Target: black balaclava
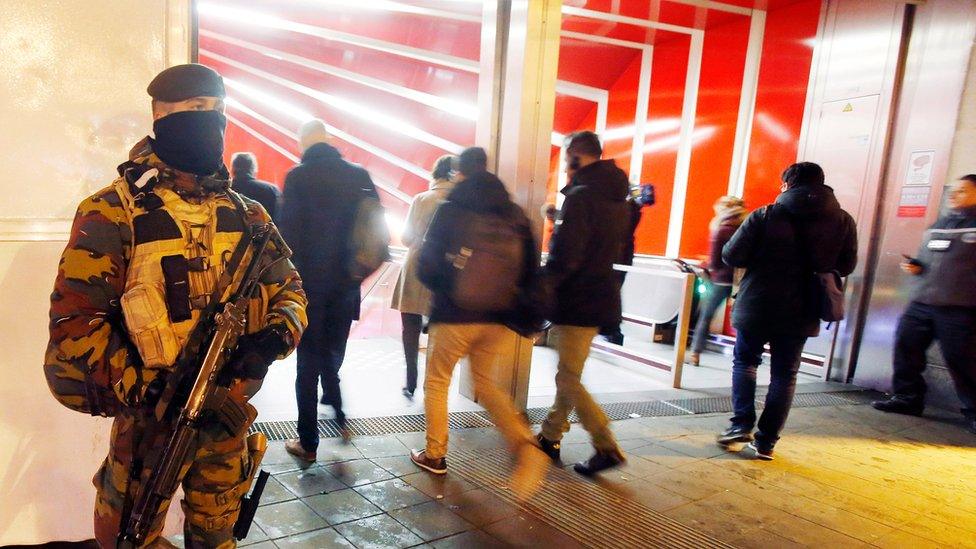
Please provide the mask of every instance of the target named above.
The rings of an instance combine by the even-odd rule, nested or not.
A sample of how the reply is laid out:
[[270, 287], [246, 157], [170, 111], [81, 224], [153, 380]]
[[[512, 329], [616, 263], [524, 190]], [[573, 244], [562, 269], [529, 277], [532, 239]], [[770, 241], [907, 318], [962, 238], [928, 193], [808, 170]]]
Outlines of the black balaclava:
[[200, 176], [209, 176], [221, 168], [224, 145], [224, 133], [226, 125], [226, 117], [215, 109], [204, 111], [186, 111], [176, 112], [155, 120], [153, 127], [155, 137], [152, 141], [152, 148], [162, 161], [176, 169]]

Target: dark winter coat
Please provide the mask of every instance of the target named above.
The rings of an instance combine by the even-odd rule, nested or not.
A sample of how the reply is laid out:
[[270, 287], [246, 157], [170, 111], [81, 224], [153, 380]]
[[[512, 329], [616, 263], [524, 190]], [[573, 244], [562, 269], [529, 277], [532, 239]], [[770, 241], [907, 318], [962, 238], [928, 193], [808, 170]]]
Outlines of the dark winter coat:
[[523, 277], [520, 286], [529, 287], [534, 284], [539, 262], [539, 255], [529, 222], [521, 208], [512, 202], [504, 185], [494, 174], [483, 172], [471, 176], [457, 184], [437, 211], [428, 227], [420, 253], [418, 272], [421, 280], [433, 293], [430, 323], [495, 323], [508, 325], [522, 321], [519, 310], [500, 312], [484, 312], [465, 310], [454, 303], [449, 296], [450, 280], [442, 275], [446, 270], [442, 268], [446, 254], [458, 252], [451, 248], [454, 235], [458, 234], [472, 213], [498, 215], [516, 226], [523, 239], [524, 251]]
[[926, 232], [923, 241], [916, 258], [923, 270], [920, 275], [911, 278], [911, 300], [934, 306], [976, 307], [976, 242], [976, 207], [955, 210], [950, 210], [936, 221]]
[[[307, 148], [300, 162], [286, 176], [280, 224], [282, 234], [293, 252], [292, 260], [302, 277], [306, 291], [318, 301], [347, 310], [351, 318], [358, 318], [360, 298], [359, 284], [351, 279], [346, 269], [355, 215], [359, 201], [365, 196], [379, 197], [367, 171], [361, 167], [343, 160], [337, 149], [325, 143], [319, 143]], [[338, 315], [342, 311], [332, 310]]]
[[576, 326], [608, 326], [619, 322], [621, 317], [621, 303], [619, 279], [613, 268], [614, 263], [620, 261], [624, 249], [633, 238], [633, 212], [627, 201], [629, 183], [626, 174], [611, 160], [601, 160], [577, 170], [570, 184], [563, 191], [565, 199], [556, 221], [550, 244], [549, 256], [544, 269], [546, 279], [555, 300], [552, 323]]
[[742, 218], [737, 217], [733, 219], [726, 219], [722, 220], [717, 229], [710, 234], [710, 253], [708, 265], [709, 276], [712, 283], [719, 285], [732, 285], [734, 272], [734, 268], [726, 264], [722, 257], [722, 252], [725, 245], [736, 231], [739, 226], [738, 220]]
[[264, 181], [258, 180], [249, 176], [239, 176], [232, 179], [232, 189], [241, 194], [261, 204], [274, 221], [278, 221], [277, 213], [278, 205], [281, 194], [280, 190], [274, 185]]
[[820, 332], [819, 309], [810, 297], [808, 282], [812, 273], [836, 270], [843, 276], [849, 275], [856, 266], [857, 242], [856, 227], [853, 218], [840, 207], [831, 188], [825, 185], [804, 185], [792, 188], [779, 195], [774, 205], [761, 208], [751, 214], [724, 247], [722, 256], [727, 265], [746, 269], [735, 303], [732, 316], [733, 326], [738, 330], [760, 331], [766, 333], [814, 336]]

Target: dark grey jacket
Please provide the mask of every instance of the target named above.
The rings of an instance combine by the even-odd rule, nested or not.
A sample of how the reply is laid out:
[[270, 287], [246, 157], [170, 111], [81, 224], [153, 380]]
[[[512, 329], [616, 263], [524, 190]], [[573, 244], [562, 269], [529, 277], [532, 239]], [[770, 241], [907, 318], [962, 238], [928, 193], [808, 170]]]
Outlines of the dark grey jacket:
[[758, 209], [749, 216], [724, 247], [722, 256], [726, 265], [746, 268], [733, 309], [732, 319], [735, 329], [770, 333], [814, 336], [819, 333], [819, 306], [811, 302], [808, 283], [813, 272], [838, 271], [842, 277], [849, 275], [856, 265], [857, 239], [855, 222], [848, 213], [841, 209], [831, 188], [825, 185], [794, 187], [779, 195], [774, 205]]
[[346, 269], [352, 230], [359, 201], [365, 196], [379, 197], [367, 171], [361, 167], [343, 160], [338, 150], [324, 142], [310, 146], [304, 153], [300, 164], [293, 168], [286, 176], [280, 223], [281, 232], [293, 252], [292, 261], [302, 277], [304, 289], [318, 301], [329, 306], [336, 316], [348, 315], [352, 318], [358, 318], [360, 289], [359, 284], [351, 279]]
[[232, 181], [232, 189], [245, 196], [260, 203], [271, 217], [273, 221], [278, 221], [278, 204], [281, 194], [278, 187], [270, 183], [248, 176], [235, 177]]
[[911, 284], [911, 300], [934, 306], [976, 307], [976, 207], [959, 210], [951, 210], [928, 229], [916, 258], [922, 264], [923, 272], [918, 276], [913, 277]]

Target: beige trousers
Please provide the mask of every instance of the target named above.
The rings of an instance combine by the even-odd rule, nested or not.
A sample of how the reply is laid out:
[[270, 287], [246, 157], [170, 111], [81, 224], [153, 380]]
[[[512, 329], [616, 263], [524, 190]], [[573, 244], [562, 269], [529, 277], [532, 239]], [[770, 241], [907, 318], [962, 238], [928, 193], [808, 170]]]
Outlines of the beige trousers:
[[609, 420], [581, 382], [581, 377], [590, 349], [591, 342], [598, 332], [598, 328], [556, 325], [549, 334], [555, 338], [559, 359], [555, 380], [557, 393], [552, 407], [542, 426], [541, 433], [548, 440], [559, 441], [570, 428], [568, 416], [574, 409], [584, 428], [590, 433], [593, 445], [599, 451], [612, 451], [619, 450], [616, 441], [609, 427]]
[[450, 324], [438, 323], [431, 326], [428, 345], [424, 389], [427, 426], [426, 441], [426, 455], [434, 459], [446, 456], [448, 445], [448, 393], [455, 365], [463, 357], [468, 355], [477, 399], [490, 413], [495, 424], [513, 450], [525, 443], [532, 443], [534, 439], [528, 425], [516, 409], [511, 398], [499, 389], [494, 375], [496, 358], [515, 337], [512, 331], [500, 324]]

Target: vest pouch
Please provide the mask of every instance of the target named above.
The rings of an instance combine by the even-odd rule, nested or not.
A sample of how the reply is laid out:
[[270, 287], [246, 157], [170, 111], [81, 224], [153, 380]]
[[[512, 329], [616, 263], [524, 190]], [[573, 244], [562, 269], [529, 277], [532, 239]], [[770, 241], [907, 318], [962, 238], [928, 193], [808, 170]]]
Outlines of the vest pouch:
[[248, 334], [253, 334], [258, 332], [264, 328], [266, 324], [266, 318], [268, 311], [269, 297], [265, 285], [258, 285], [253, 296], [249, 299], [247, 315], [247, 324], [244, 331]]
[[162, 284], [142, 283], [133, 286], [122, 295], [121, 304], [126, 325], [129, 335], [139, 352], [144, 364], [147, 368], [168, 368], [174, 364], [180, 351], [180, 346], [174, 329], [169, 319], [164, 288]]

